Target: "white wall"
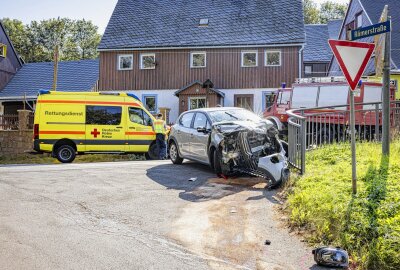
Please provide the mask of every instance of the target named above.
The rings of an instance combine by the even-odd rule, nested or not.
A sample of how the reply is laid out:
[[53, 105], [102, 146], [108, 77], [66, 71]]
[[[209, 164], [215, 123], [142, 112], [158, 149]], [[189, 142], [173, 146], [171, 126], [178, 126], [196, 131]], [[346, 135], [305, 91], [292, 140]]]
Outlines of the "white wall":
[[254, 112], [257, 114], [262, 114], [263, 110], [263, 96], [265, 92], [270, 92], [278, 90], [276, 89], [269, 89], [264, 88], [260, 89], [218, 89], [222, 92], [225, 93], [224, 103], [224, 107], [233, 107], [234, 105], [234, 95], [241, 94], [250, 94], [254, 95], [253, 101], [254, 103]]
[[[166, 107], [171, 109], [170, 114], [170, 121], [174, 124], [179, 115], [179, 99], [173, 94], [178, 90], [135, 90], [133, 91], [125, 91], [131, 93], [132, 93], [138, 96], [142, 100], [142, 96], [148, 94], [157, 95], [157, 108]], [[234, 94], [254, 94], [254, 112], [258, 114], [262, 114], [263, 110], [263, 104], [264, 100], [263, 96], [265, 92], [270, 92], [278, 90], [276, 89], [270, 89], [264, 88], [260, 89], [218, 89], [225, 94], [224, 103], [224, 107], [234, 107]]]

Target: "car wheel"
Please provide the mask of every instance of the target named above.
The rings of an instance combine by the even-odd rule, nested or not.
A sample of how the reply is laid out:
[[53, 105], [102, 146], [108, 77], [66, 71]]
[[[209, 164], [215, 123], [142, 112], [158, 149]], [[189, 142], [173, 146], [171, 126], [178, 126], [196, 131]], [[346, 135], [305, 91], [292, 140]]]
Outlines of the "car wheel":
[[76, 152], [74, 148], [69, 145], [63, 145], [59, 147], [58, 147], [55, 154], [56, 154], [56, 157], [60, 162], [65, 163], [72, 163], [76, 156]]
[[222, 173], [221, 162], [221, 155], [219, 150], [217, 149], [213, 151], [213, 164], [214, 170], [216, 174], [220, 174]]
[[158, 158], [158, 149], [156, 144], [154, 143], [152, 144], [151, 144], [148, 151], [145, 155], [146, 160], [157, 160]]
[[182, 164], [183, 160], [183, 158], [179, 156], [179, 152], [177, 147], [175, 143], [176, 142], [171, 142], [169, 150], [169, 155], [171, 160], [173, 164]]

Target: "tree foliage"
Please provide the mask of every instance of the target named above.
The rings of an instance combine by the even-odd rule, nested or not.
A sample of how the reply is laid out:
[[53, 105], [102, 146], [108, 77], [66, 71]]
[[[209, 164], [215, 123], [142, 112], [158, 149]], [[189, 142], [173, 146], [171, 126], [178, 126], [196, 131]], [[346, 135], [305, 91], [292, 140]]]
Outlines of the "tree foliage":
[[345, 13], [346, 13], [347, 5], [343, 4], [336, 3], [332, 1], [326, 1], [321, 4], [320, 7], [312, 0], [303, 0], [303, 4], [304, 20], [305, 24], [326, 24], [328, 21], [336, 19], [344, 19]]
[[102, 36], [97, 33], [98, 29], [91, 21], [79, 20], [71, 20], [67, 18], [61, 18], [38, 21], [33, 21], [28, 25], [24, 25], [21, 21], [4, 18], [2, 21], [10, 38], [19, 54], [27, 62], [35, 62], [52, 61], [55, 47], [59, 46], [59, 60], [70, 60], [93, 59], [98, 56], [96, 49]]

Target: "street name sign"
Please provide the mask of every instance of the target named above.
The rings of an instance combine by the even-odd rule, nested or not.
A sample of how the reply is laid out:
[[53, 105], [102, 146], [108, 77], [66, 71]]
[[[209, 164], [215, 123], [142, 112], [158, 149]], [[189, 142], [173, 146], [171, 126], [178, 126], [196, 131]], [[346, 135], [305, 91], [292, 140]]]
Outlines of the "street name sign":
[[391, 25], [390, 21], [386, 21], [377, 24], [361, 28], [356, 29], [351, 31], [351, 40], [355, 40], [368, 37], [377, 35], [389, 32], [391, 31]]
[[341, 69], [347, 80], [351, 90], [355, 89], [367, 65], [374, 50], [375, 46], [373, 43], [354, 42], [339, 40], [328, 40], [330, 46], [336, 58]]

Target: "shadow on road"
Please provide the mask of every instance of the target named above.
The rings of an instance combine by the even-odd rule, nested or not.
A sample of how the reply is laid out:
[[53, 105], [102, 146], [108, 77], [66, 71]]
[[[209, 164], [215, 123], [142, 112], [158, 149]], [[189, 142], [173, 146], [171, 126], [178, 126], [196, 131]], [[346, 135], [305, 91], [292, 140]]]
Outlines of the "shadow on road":
[[[267, 199], [274, 203], [278, 203], [272, 198], [276, 193], [276, 191], [271, 191], [266, 189], [266, 184], [265, 180], [261, 178], [251, 177], [246, 175], [235, 177], [231, 177], [227, 179], [219, 178], [214, 174], [209, 166], [193, 162], [186, 162], [181, 165], [165, 164], [153, 167], [147, 170], [147, 176], [154, 181], [170, 189], [181, 190], [179, 197], [184, 200], [195, 202], [221, 199], [221, 198], [246, 190], [260, 191], [260, 195], [250, 197], [246, 200], [254, 200]], [[191, 177], [194, 181], [190, 181]]]

